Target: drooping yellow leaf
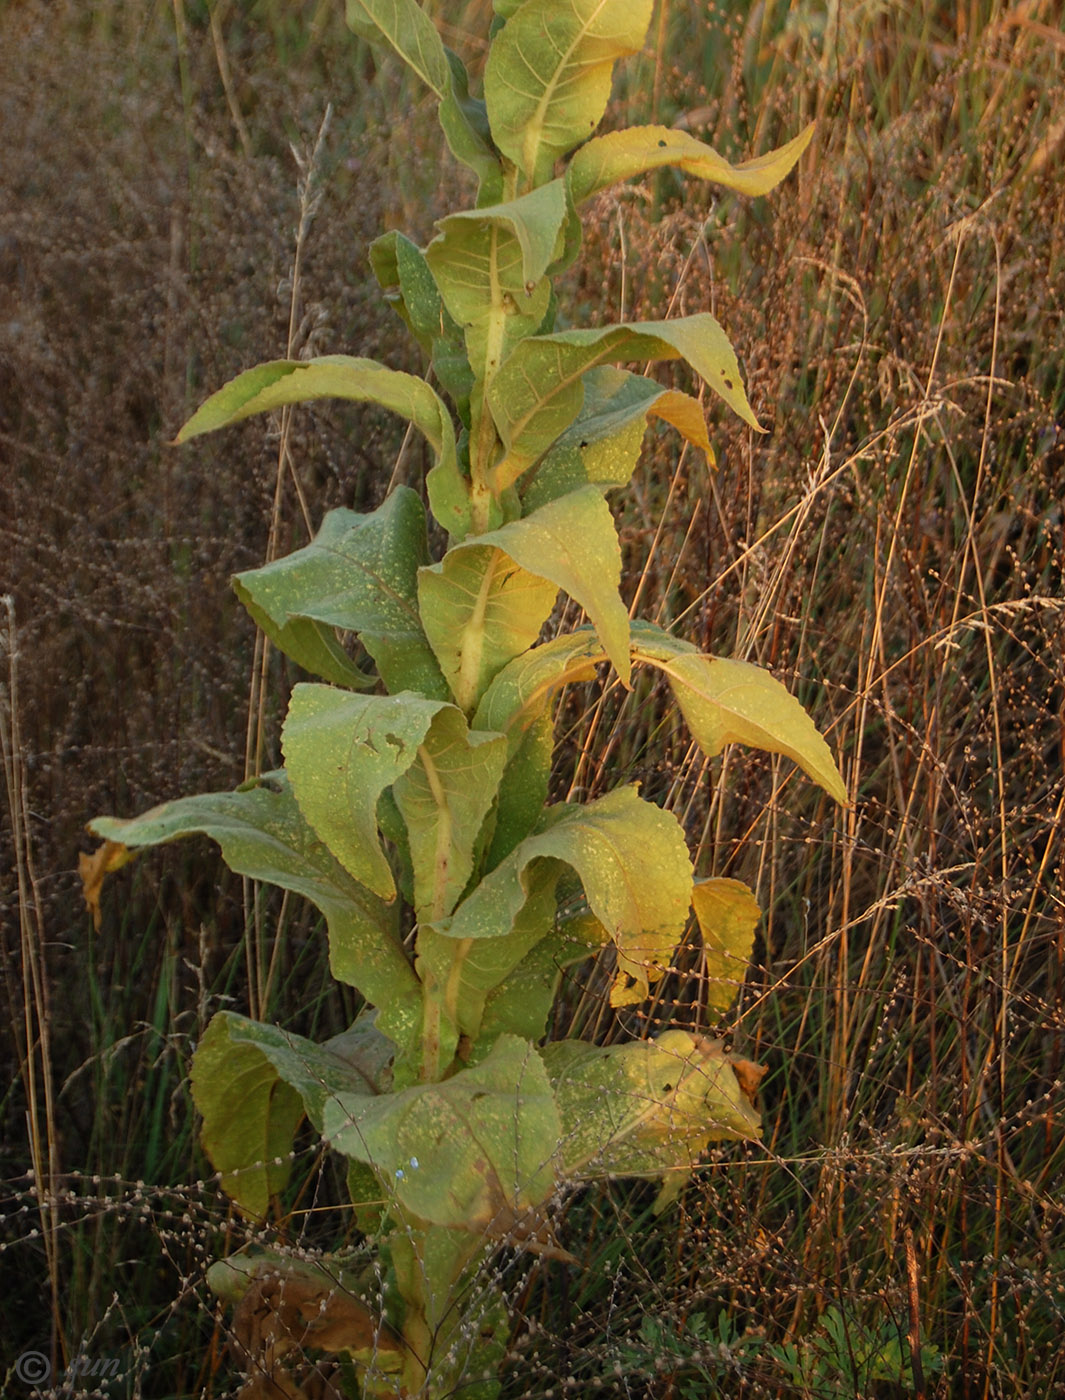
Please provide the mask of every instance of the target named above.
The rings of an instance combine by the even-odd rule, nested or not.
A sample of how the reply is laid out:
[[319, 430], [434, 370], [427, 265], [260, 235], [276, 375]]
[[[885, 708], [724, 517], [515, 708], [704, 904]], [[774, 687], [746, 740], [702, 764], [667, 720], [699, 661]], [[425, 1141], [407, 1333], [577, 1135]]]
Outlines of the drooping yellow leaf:
[[92, 917], [94, 929], [99, 932], [102, 917], [100, 901], [103, 883], [106, 875], [119, 869], [133, 859], [134, 853], [121, 843], [107, 840], [92, 853], [79, 852], [78, 870], [82, 883], [84, 900]]
[[710, 1009], [723, 1013], [732, 1004], [745, 977], [761, 912], [757, 900], [747, 885], [740, 881], [727, 878], [713, 878], [697, 882], [692, 889], [692, 902], [702, 935], [707, 980], [706, 1001]]
[[593, 138], [576, 153], [567, 171], [567, 181], [573, 202], [579, 204], [597, 192], [623, 180], [666, 166], [673, 166], [692, 176], [708, 180], [749, 196], [762, 195], [772, 189], [789, 173], [812, 139], [814, 127], [812, 123], [784, 146], [734, 166], [711, 147], [697, 140], [685, 131], [659, 126], [636, 127]]

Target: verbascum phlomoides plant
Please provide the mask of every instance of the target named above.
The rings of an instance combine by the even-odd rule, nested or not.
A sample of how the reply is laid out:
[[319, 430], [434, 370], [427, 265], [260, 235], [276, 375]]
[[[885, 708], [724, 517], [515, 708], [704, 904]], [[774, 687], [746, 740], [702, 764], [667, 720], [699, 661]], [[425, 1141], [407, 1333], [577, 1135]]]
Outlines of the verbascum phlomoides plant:
[[[284, 765], [231, 792], [185, 797], [130, 820], [94, 821], [112, 865], [133, 849], [205, 832], [234, 871], [308, 898], [323, 914], [331, 971], [366, 1003], [349, 1031], [321, 1045], [224, 1009], [213, 1017], [195, 1053], [191, 1079], [206, 1151], [226, 1192], [247, 1216], [264, 1220], [287, 1187], [294, 1138], [304, 1117], [348, 1166], [348, 1191], [365, 1247], [327, 1265], [247, 1252], [215, 1266], [208, 1281], [225, 1298], [266, 1311], [288, 1285], [289, 1314], [277, 1303], [270, 1365], [298, 1345], [346, 1354], [350, 1380], [365, 1396], [492, 1397], [510, 1326], [505, 1301], [482, 1266], [503, 1243], [562, 1253], [551, 1224], [566, 1189], [609, 1176], [660, 1179], [662, 1205], [676, 1195], [711, 1141], [757, 1137], [753, 1067], [735, 1063], [717, 1042], [680, 1030], [612, 1046], [543, 1040], [563, 968], [601, 954], [615, 958], [612, 1006], [638, 1005], [664, 974], [693, 910], [706, 948], [711, 1011], [727, 1010], [750, 958], [758, 909], [750, 889], [733, 879], [696, 880], [681, 824], [627, 783], [587, 803], [548, 802], [558, 695], [608, 662], [626, 687], [635, 666], [661, 672], [694, 739], [709, 758], [735, 742], [789, 757], [840, 803], [847, 795], [828, 747], [799, 703], [766, 671], [709, 654], [650, 623], [631, 620], [619, 594], [621, 551], [607, 498], [630, 480], [649, 418], [660, 418], [709, 455], [701, 403], [619, 364], [682, 359], [752, 430], [759, 431], [730, 342], [712, 314], [568, 330], [552, 282], [581, 252], [580, 206], [605, 188], [666, 165], [753, 197], [777, 185], [808, 145], [809, 129], [772, 153], [735, 166], [682, 130], [646, 125], [598, 136], [616, 61], [642, 49], [653, 0], [496, 0], [481, 96], [416, 0], [347, 0], [350, 28], [407, 64], [434, 95], [448, 147], [480, 182], [476, 205], [442, 217], [427, 248], [389, 231], [372, 245], [371, 265], [384, 294], [421, 345], [430, 368], [423, 379], [347, 354], [263, 364], [240, 375], [206, 401], [179, 433], [180, 443], [262, 412], [325, 397], [375, 402], [409, 419], [436, 456], [421, 492], [400, 484], [371, 513], [331, 510], [306, 548], [236, 578], [237, 595], [271, 642], [317, 679], [294, 687], [282, 734]], [[541, 640], [560, 590], [582, 609], [588, 624]], [[448, 542], [433, 556], [425, 504]], [[362, 1289], [368, 1259], [382, 1286]], [[298, 1339], [283, 1317], [304, 1318]]]

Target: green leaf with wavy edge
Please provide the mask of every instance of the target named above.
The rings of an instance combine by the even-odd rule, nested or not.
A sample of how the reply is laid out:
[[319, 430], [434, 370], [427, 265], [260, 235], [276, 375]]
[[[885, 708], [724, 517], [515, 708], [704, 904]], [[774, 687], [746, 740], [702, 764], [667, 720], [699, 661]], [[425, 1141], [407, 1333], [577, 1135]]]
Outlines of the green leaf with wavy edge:
[[704, 963], [700, 994], [709, 1010], [725, 1013], [734, 1002], [745, 979], [751, 959], [756, 929], [761, 918], [761, 909], [751, 889], [744, 882], [724, 877], [713, 877], [697, 881], [693, 886], [692, 903], [702, 936]]
[[633, 626], [634, 657], [660, 669], [668, 679], [680, 709], [696, 742], [709, 758], [718, 755], [728, 743], [739, 743], [790, 758], [835, 800], [847, 806], [849, 797], [829, 748], [804, 708], [772, 674], [753, 664], [732, 659], [706, 656], [693, 646], [646, 622]]
[[754, 1139], [760, 1135], [760, 1118], [741, 1088], [732, 1065], [718, 1042], [673, 1029], [655, 1039], [606, 1047], [570, 1040], [549, 1044], [540, 1051], [554, 1088], [562, 1121], [561, 1154], [563, 1175], [579, 1181], [615, 1176], [667, 1177], [660, 1204], [676, 1196], [710, 1141]]
[[463, 714], [450, 706], [435, 715], [410, 767], [392, 784], [393, 797], [406, 826], [414, 876], [414, 901], [417, 920], [433, 921], [451, 913], [473, 872], [476, 843], [496, 796], [506, 758], [505, 736], [469, 731]]
[[649, 421], [656, 417], [674, 426], [713, 463], [713, 454], [706, 430], [702, 406], [693, 396], [665, 388], [651, 379], [609, 366], [598, 366], [583, 375], [584, 404], [573, 423], [546, 452], [522, 489], [523, 506], [527, 512], [589, 483], [604, 491], [627, 484], [637, 463]]
[[601, 640], [624, 685], [629, 684], [629, 616], [620, 598], [621, 554], [611, 511], [599, 491], [587, 486], [459, 547], [494, 545], [521, 567], [559, 587], [583, 608]]
[[464, 331], [469, 360], [477, 380], [487, 382], [514, 346], [523, 338], [538, 330], [548, 309], [551, 287], [544, 273], [559, 249], [567, 206], [563, 182], [559, 179], [510, 202], [458, 212], [437, 222], [440, 233], [427, 247], [424, 255], [448, 312]]
[[[416, 492], [400, 485], [370, 515], [339, 508], [328, 513], [312, 543], [280, 560], [235, 576], [236, 593], [274, 643], [302, 664], [307, 662], [287, 644], [299, 627], [335, 628], [358, 634], [391, 692], [409, 689], [444, 700], [448, 689], [421, 626], [417, 601], [417, 572], [429, 559], [424, 508]], [[340, 677], [326, 674], [324, 678], [344, 683]]]
[[96, 835], [136, 848], [157, 845], [195, 834], [204, 834], [219, 844], [224, 860], [235, 873], [271, 883], [309, 899], [325, 916], [328, 930], [330, 966], [335, 978], [358, 989], [367, 1000], [380, 1008], [378, 1026], [398, 1045], [405, 1048], [421, 1020], [421, 987], [402, 947], [394, 910], [354, 879], [326, 849], [297, 806], [285, 772], [266, 774], [254, 787], [185, 798], [163, 804], [133, 819], [97, 818], [89, 826]]
[[295, 686], [282, 733], [282, 746], [292, 787], [303, 816], [336, 858], [355, 879], [383, 898], [390, 899], [396, 894], [393, 875], [378, 838], [377, 803], [381, 793], [412, 765], [436, 715], [446, 703], [403, 692], [397, 696], [361, 696], [319, 685], [303, 684]]
[[[576, 917], [563, 920], [535, 945], [487, 995], [481, 1016], [478, 1045], [490, 1045], [499, 1034], [511, 1033], [536, 1043], [544, 1037], [564, 969], [595, 954], [610, 941], [607, 931], [593, 915], [585, 913]], [[476, 947], [493, 947], [496, 940], [482, 940]]]
[[281, 1078], [270, 1060], [253, 1043], [231, 1043], [222, 1012], [213, 1018], [193, 1057], [191, 1080], [194, 1101], [203, 1118], [200, 1143], [219, 1176], [222, 1189], [245, 1213], [261, 1219], [267, 1215], [273, 1198], [286, 1186], [290, 1175], [293, 1140], [306, 1111], [299, 1092]]
[[495, 145], [522, 171], [531, 185], [538, 186], [550, 177], [555, 160], [589, 138], [601, 119], [609, 99], [614, 62], [641, 49], [651, 17], [653, 0], [528, 0], [510, 16], [491, 46], [485, 72], [485, 101]]
[[575, 205], [616, 183], [665, 166], [677, 167], [689, 175], [704, 179], [749, 196], [760, 196], [772, 189], [787, 176], [809, 144], [815, 129], [812, 122], [797, 136], [779, 148], [734, 166], [709, 146], [684, 131], [660, 126], [635, 127], [593, 138], [576, 153], [566, 170], [566, 182]]
[[209, 1159], [221, 1177], [221, 1186], [241, 1208], [258, 1217], [266, 1215], [271, 1199], [287, 1184], [295, 1132], [305, 1112], [318, 1131], [322, 1131], [324, 1104], [334, 1093], [375, 1094], [373, 1079], [357, 1063], [331, 1049], [279, 1028], [224, 1011], [214, 1015], [192, 1058], [191, 1084], [194, 1101], [203, 1119], [201, 1142]]
[[506, 454], [493, 470], [491, 484], [497, 492], [514, 483], [570, 427], [582, 408], [584, 394], [583, 375], [597, 365], [618, 360], [685, 360], [745, 423], [762, 432], [746, 397], [734, 351], [720, 324], [707, 312], [673, 320], [627, 324], [528, 337], [515, 347], [491, 383], [487, 398]]
[[467, 714], [476, 706], [492, 678], [512, 659], [534, 645], [559, 593], [557, 584], [521, 566], [500, 549], [473, 539], [449, 551], [440, 563], [419, 569], [417, 585], [421, 623], [455, 701]]
[[555, 891], [562, 868], [554, 861], [540, 861], [529, 876], [527, 896], [509, 931], [496, 938], [455, 939], [424, 923], [420, 926], [416, 946], [418, 972], [424, 981], [429, 972], [441, 991], [441, 1004], [449, 1025], [483, 1053], [494, 1042], [481, 1036], [481, 1020], [487, 995], [499, 986], [553, 928], [556, 910]]
[[206, 400], [180, 431], [174, 442], [181, 444], [201, 434], [234, 424], [254, 415], [292, 404], [327, 398], [376, 403], [403, 416], [417, 426], [435, 450], [437, 461], [426, 477], [431, 507], [439, 523], [452, 534], [464, 534], [469, 528], [469, 488], [458, 466], [454, 428], [446, 407], [428, 383], [404, 372], [391, 370], [370, 359], [335, 354], [306, 361], [279, 360], [265, 363], [237, 376]]
[[414, 1086], [399, 1093], [373, 1099], [342, 1095], [330, 1100], [325, 1109], [325, 1134], [337, 1151], [369, 1164], [391, 1184], [398, 1207], [415, 1221], [500, 1237], [547, 1199], [555, 1185], [553, 1162], [561, 1124], [544, 1065], [530, 1045], [514, 1036], [502, 1036], [483, 1061], [439, 1083]]
[[[706, 655], [690, 644], [647, 622], [631, 623], [631, 650], [634, 663], [651, 665], [666, 674], [681, 711], [698, 745], [709, 758], [718, 755], [726, 744], [735, 742], [790, 758], [835, 800], [847, 805], [847, 792], [828, 746], [802, 705], [769, 672], [749, 663]], [[561, 685], [591, 677], [593, 665], [606, 659], [605, 651], [590, 632], [572, 633], [534, 648], [504, 668], [489, 687], [475, 715], [474, 725], [507, 733], [512, 753], [527, 728], [540, 716]]]
[[510, 931], [532, 887], [536, 863], [547, 858], [568, 864], [580, 878], [590, 909], [607, 930], [617, 949], [618, 972], [611, 994], [612, 1006], [632, 1004], [647, 996], [649, 985], [660, 978], [682, 934], [688, 917], [692, 869], [683, 833], [675, 817], [642, 800], [634, 787], [621, 787], [589, 804], [568, 809], [546, 830], [528, 837], [467, 896], [450, 919], [439, 922], [436, 929], [454, 939], [501, 937]]

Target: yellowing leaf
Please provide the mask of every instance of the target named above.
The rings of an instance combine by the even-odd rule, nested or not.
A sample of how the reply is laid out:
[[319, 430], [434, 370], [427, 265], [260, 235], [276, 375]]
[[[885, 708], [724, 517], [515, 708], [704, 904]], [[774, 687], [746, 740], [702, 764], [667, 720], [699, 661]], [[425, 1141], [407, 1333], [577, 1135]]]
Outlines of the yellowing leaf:
[[94, 929], [99, 932], [101, 924], [101, 911], [100, 900], [105, 876], [119, 869], [133, 859], [133, 854], [124, 844], [107, 840], [92, 853], [79, 852], [78, 870], [82, 883], [84, 900], [92, 917]]
[[814, 129], [812, 122], [796, 137], [781, 147], [748, 161], [733, 166], [712, 148], [683, 131], [659, 126], [635, 127], [593, 138], [576, 153], [567, 170], [566, 178], [573, 201], [577, 204], [615, 183], [664, 166], [678, 167], [687, 174], [711, 181], [750, 196], [762, 195], [774, 187], [788, 174], [810, 142]]
[[707, 983], [705, 995], [708, 1008], [720, 1012], [725, 1012], [735, 999], [746, 975], [751, 956], [756, 928], [761, 916], [761, 910], [751, 890], [742, 881], [726, 878], [713, 878], [695, 882], [692, 893], [692, 903], [702, 935]]

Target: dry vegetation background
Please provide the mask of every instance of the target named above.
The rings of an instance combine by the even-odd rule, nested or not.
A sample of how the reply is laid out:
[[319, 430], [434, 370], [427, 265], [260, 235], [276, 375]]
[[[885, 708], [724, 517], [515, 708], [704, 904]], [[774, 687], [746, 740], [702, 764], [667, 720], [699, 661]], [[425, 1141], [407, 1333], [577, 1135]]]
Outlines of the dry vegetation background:
[[[611, 122], [679, 118], [735, 158], [767, 149], [816, 115], [819, 131], [797, 174], [769, 199], [749, 203], [663, 175], [601, 198], [587, 218], [586, 265], [569, 285], [574, 321], [713, 309], [736, 341], [767, 439], [712, 414], [717, 473], [660, 435], [618, 508], [632, 597], [712, 651], [760, 660], [794, 688], [832, 738], [854, 801], [837, 812], [780, 766], [737, 751], [706, 769], [655, 692], [571, 694], [567, 779], [586, 792], [624, 772], [683, 817], [704, 872], [748, 879], [767, 910], [756, 962], [727, 1030], [747, 1057], [764, 1061], [765, 1145], [719, 1153], [662, 1223], [640, 1184], [589, 1193], [571, 1205], [564, 1240], [587, 1267], [510, 1260], [518, 1328], [506, 1395], [1013, 1397], [1065, 1396], [1063, 760], [1065, 405], [1065, 41], [1055, 0], [939, 3], [661, 0], [647, 53], [624, 74]], [[301, 543], [329, 506], [373, 507], [397, 471], [416, 483], [423, 462], [389, 418], [327, 403], [297, 417], [288, 461], [265, 421], [177, 451], [165, 444], [205, 393], [260, 358], [344, 350], [418, 368], [367, 272], [366, 243], [387, 225], [423, 240], [456, 193], [422, 96], [348, 37], [333, 0], [176, 0], [160, 3], [0, 0], [0, 592], [8, 596], [2, 654], [4, 1022], [0, 1364], [5, 1394], [30, 1394], [12, 1367], [31, 1347], [54, 1360], [54, 1393], [220, 1397], [238, 1388], [203, 1266], [245, 1238], [200, 1157], [184, 1070], [210, 1012], [227, 1003], [321, 1037], [351, 1019], [351, 994], [330, 984], [313, 921], [241, 887], [204, 843], [146, 857], [106, 887], [102, 928], [94, 932], [74, 872], [87, 818], [241, 781], [260, 726], [268, 762], [291, 671], [261, 657], [227, 577]], [[643, 1021], [607, 1015], [596, 971], [569, 987], [557, 1023], [605, 1038], [667, 1022], [702, 1027], [699, 950], [690, 948]], [[347, 1229], [329, 1169], [270, 1229], [293, 1244], [336, 1246]], [[76, 1357], [119, 1359], [116, 1376], [62, 1378]], [[457, 48], [490, 6], [447, 6]]]

